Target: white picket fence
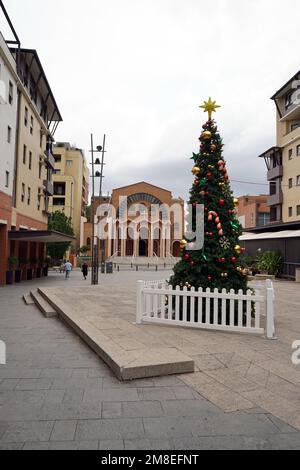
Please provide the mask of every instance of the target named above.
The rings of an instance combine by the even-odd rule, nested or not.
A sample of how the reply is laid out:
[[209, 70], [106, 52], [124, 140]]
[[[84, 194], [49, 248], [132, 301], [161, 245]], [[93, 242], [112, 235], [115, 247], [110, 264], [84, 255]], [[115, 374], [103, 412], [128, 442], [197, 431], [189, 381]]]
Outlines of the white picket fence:
[[254, 291], [249, 289], [245, 295], [242, 290], [237, 293], [232, 290], [230, 292], [206, 289], [195, 290], [195, 287], [188, 290], [186, 286], [182, 289], [178, 286], [175, 290], [164, 281], [152, 281], [148, 282], [138, 281], [137, 286], [137, 307], [136, 324], [149, 323], [215, 330], [229, 331], [242, 333], [263, 334], [269, 339], [275, 339], [274, 304], [274, 289], [271, 280], [253, 287]]

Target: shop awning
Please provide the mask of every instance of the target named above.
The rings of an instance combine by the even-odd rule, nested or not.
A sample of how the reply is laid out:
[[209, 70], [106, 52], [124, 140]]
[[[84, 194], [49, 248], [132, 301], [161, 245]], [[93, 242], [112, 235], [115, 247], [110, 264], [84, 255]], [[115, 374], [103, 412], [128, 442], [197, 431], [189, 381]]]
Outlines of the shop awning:
[[240, 241], [245, 241], [270, 239], [291, 238], [300, 238], [300, 230], [285, 230], [287, 231], [274, 232], [258, 233], [260, 234], [250, 233], [245, 233], [240, 237]]
[[29, 231], [21, 230], [19, 231], [9, 231], [8, 236], [9, 240], [29, 242], [44, 243], [69, 242], [75, 241], [75, 237], [74, 237], [54, 231]]

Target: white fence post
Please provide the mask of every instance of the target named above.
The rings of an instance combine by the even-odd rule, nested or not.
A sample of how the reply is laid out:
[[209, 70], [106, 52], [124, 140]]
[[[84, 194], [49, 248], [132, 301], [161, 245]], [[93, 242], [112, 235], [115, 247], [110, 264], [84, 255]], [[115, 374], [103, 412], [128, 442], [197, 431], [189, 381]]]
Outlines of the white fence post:
[[137, 284], [137, 293], [136, 312], [136, 324], [140, 325], [142, 324], [143, 306], [143, 295], [144, 281], [138, 281]]
[[277, 339], [275, 335], [275, 331], [274, 310], [274, 289], [273, 285], [271, 281], [270, 281], [266, 283], [266, 334], [266, 338], [270, 340], [272, 340]]

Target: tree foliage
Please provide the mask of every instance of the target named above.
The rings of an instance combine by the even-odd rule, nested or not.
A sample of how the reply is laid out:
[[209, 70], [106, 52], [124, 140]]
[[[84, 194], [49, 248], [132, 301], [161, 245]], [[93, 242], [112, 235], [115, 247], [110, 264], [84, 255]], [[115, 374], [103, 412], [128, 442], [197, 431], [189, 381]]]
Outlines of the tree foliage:
[[[74, 232], [72, 224], [72, 219], [67, 217], [63, 212], [57, 211], [49, 216], [48, 226], [48, 230], [59, 232], [67, 235], [74, 236]], [[63, 258], [66, 252], [69, 248], [72, 242], [60, 242], [58, 243], [51, 243], [47, 244], [48, 253], [51, 258], [55, 260], [59, 260]]]
[[195, 209], [198, 204], [204, 205], [205, 210], [204, 217], [204, 247], [200, 250], [191, 250], [190, 240], [185, 240], [181, 242], [182, 249], [181, 260], [174, 268], [174, 275], [169, 282], [174, 286], [204, 288], [233, 290], [237, 291], [241, 288], [244, 292], [247, 287], [247, 278], [240, 257], [243, 250], [239, 244], [239, 238], [243, 230], [237, 219], [236, 205], [238, 201], [234, 199], [230, 186], [226, 165], [223, 155], [223, 144], [215, 120], [209, 120], [203, 127], [203, 131], [200, 137], [200, 152], [191, 156], [195, 166], [192, 171], [195, 177], [190, 193], [189, 203], [192, 208], [192, 227], [188, 227], [188, 231], [202, 230], [203, 227], [196, 227], [196, 218]]

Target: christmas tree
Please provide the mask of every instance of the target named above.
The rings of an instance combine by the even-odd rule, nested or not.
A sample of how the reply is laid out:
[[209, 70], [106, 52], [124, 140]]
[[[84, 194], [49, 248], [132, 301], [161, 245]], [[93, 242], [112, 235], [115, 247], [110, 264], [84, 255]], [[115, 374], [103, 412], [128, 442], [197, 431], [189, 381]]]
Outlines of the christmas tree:
[[203, 230], [203, 227], [196, 227], [196, 207], [200, 204], [204, 205], [204, 243], [203, 248], [196, 250], [192, 249], [193, 245], [190, 240], [185, 239], [181, 241], [181, 261], [174, 267], [174, 274], [169, 281], [172, 286], [219, 289], [247, 291], [247, 272], [241, 265], [240, 256], [243, 250], [239, 244], [239, 237], [242, 232], [242, 227], [238, 221], [236, 208], [239, 200], [234, 199], [230, 186], [229, 179], [223, 154], [223, 143], [218, 130], [216, 122], [212, 118], [212, 114], [219, 106], [209, 98], [202, 107], [208, 114], [208, 120], [203, 126], [203, 131], [200, 137], [200, 152], [193, 155], [194, 165], [192, 172], [195, 177], [190, 194], [189, 207], [192, 207], [192, 225], [187, 231]]

